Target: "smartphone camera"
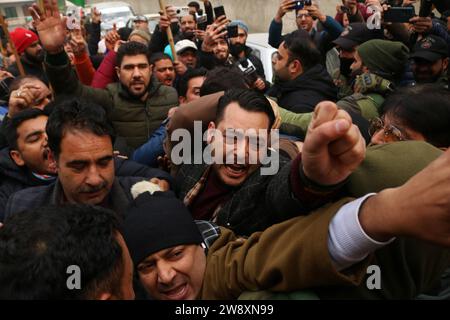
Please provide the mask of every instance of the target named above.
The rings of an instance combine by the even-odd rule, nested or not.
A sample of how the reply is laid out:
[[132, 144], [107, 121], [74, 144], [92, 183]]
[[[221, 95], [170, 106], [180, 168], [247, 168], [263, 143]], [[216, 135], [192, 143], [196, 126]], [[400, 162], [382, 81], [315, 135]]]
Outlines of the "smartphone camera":
[[305, 6], [311, 6], [312, 4], [312, 0], [302, 0], [298, 1], [295, 1], [294, 7], [293, 7], [296, 11], [304, 9]]
[[227, 29], [227, 34], [228, 38], [234, 38], [238, 36], [238, 26], [236, 25], [232, 26], [228, 26]]

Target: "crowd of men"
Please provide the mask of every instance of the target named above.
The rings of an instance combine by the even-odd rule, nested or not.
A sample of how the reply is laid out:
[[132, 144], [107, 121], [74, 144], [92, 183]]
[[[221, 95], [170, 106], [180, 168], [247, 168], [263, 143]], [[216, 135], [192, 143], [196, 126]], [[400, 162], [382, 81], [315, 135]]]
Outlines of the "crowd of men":
[[[31, 28], [15, 28], [2, 46], [0, 81], [0, 299], [146, 299], [167, 300], [204, 299], [450, 299], [450, 157], [450, 97], [448, 77], [450, 46], [450, 0], [436, 0], [420, 2], [421, 13], [403, 22], [385, 22], [382, 17], [393, 7], [411, 8], [415, 1], [345, 0], [337, 4], [335, 17], [323, 14], [318, 2], [282, 0], [268, 29], [268, 43], [277, 49], [272, 62], [274, 77], [268, 80], [262, 62], [246, 43], [250, 31], [245, 19], [233, 20], [217, 13], [210, 0], [188, 3], [189, 15], [179, 15], [171, 4], [161, 14], [159, 25], [150, 34], [146, 16], [135, 16], [133, 27], [114, 28], [101, 36], [102, 13], [93, 8], [90, 18], [69, 25], [54, 0], [30, 6]], [[295, 13], [297, 30], [283, 35], [283, 18]], [[369, 266], [378, 266], [380, 283], [368, 286]], [[70, 272], [75, 267], [80, 285], [68, 285]], [[376, 28], [371, 24], [376, 16], [382, 19]]]

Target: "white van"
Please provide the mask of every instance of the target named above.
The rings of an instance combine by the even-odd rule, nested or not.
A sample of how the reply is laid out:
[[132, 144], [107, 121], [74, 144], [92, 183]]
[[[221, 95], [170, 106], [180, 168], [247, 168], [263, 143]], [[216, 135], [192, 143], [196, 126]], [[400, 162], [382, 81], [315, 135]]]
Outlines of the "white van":
[[104, 2], [92, 4], [90, 8], [96, 7], [102, 14], [102, 19], [101, 28], [103, 32], [112, 29], [115, 22], [117, 29], [121, 28], [126, 26], [127, 21], [135, 16], [135, 13], [131, 5], [125, 2], [119, 1], [112, 1], [110, 2]]
[[274, 48], [268, 44], [268, 33], [252, 33], [254, 34], [249, 34], [246, 43], [247, 46], [253, 49], [252, 53], [259, 58], [262, 62], [265, 72], [266, 80], [272, 83], [273, 77], [273, 66], [272, 62], [275, 54], [277, 53], [277, 49]]

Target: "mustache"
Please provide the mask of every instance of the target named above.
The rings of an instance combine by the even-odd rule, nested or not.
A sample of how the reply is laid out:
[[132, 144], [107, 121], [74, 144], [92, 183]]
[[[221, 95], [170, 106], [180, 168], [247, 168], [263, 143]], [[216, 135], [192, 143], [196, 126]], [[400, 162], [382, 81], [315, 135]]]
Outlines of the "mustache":
[[181, 286], [186, 284], [180, 282], [176, 283], [172, 282], [173, 283], [166, 284], [162, 283], [158, 283], [157, 287], [158, 291], [162, 293], [166, 293], [171, 291], [175, 289], [180, 287]]
[[81, 193], [94, 193], [102, 190], [107, 187], [107, 185], [106, 181], [105, 181], [100, 184], [101, 185], [95, 186], [90, 186], [86, 185], [82, 187], [78, 190], [80, 194]]

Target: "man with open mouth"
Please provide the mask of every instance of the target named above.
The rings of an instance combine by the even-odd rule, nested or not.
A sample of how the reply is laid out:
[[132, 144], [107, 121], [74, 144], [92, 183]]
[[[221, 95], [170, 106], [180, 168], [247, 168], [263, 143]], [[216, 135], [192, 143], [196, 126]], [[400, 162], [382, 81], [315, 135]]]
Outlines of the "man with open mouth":
[[[162, 190], [168, 190], [172, 179], [167, 173], [126, 160], [114, 156], [113, 148], [114, 132], [106, 117], [106, 112], [98, 105], [79, 99], [69, 99], [55, 102], [53, 111], [49, 117], [40, 109], [31, 109], [23, 111], [11, 119], [9, 142], [12, 149], [3, 151], [7, 153], [4, 162], [11, 157], [7, 167], [0, 166], [2, 175], [8, 178], [7, 185], [2, 178], [1, 192], [3, 205], [0, 209], [0, 221], [13, 214], [43, 205], [61, 205], [69, 203], [97, 205], [113, 209], [119, 215], [123, 214], [131, 198], [130, 193], [131, 186], [138, 182], [149, 180], [159, 185]], [[10, 175], [14, 170], [15, 176]], [[11, 172], [7, 176], [6, 171]]]
[[[292, 161], [279, 155], [277, 150], [272, 150], [271, 140], [275, 132], [270, 132], [277, 120], [271, 105], [268, 99], [261, 94], [247, 89], [235, 89], [228, 91], [219, 99], [215, 119], [208, 124], [207, 145], [212, 151], [212, 162], [205, 161], [200, 164], [182, 162], [176, 177], [180, 191], [179, 195], [195, 219], [213, 221], [232, 230], [239, 235], [247, 236], [254, 232], [263, 230], [274, 224], [309, 211], [331, 196], [349, 174], [349, 168], [356, 167], [363, 158], [365, 153], [364, 141], [357, 127], [352, 124], [350, 116], [344, 111], [338, 111], [336, 106], [330, 102], [320, 103], [315, 114], [320, 120], [323, 116], [332, 123], [342, 125], [333, 140], [339, 146], [345, 148], [339, 156], [346, 158], [345, 163], [336, 163], [333, 155], [329, 162], [315, 161], [317, 149], [310, 150], [308, 140], [302, 154]], [[328, 138], [322, 137], [320, 143], [323, 153], [327, 155]], [[265, 171], [278, 161], [278, 167], [273, 172]], [[171, 121], [183, 114], [182, 106]], [[315, 188], [315, 196], [308, 192], [307, 188]], [[328, 174], [315, 176], [317, 172], [323, 170]], [[191, 159], [196, 159], [197, 153]]]

